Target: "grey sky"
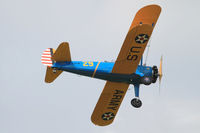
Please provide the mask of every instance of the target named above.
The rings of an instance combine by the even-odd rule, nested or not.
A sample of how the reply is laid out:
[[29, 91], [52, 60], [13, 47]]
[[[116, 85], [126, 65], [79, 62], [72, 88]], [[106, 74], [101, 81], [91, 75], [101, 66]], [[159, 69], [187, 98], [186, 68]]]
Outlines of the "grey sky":
[[[156, 0], [152, 1], [146, 0], [77, 0], [16, 0], [0, 0], [0, 40], [1, 48], [0, 57], [2, 57], [0, 73], [0, 133], [64, 133], [68, 132], [73, 133], [120, 133], [124, 132], [129, 133], [135, 132], [142, 133], [168, 133], [173, 132], [190, 133], [199, 133], [200, 129], [200, 105], [199, 68], [200, 64], [199, 59], [200, 55], [199, 50], [200, 21], [199, 17], [200, 9], [200, 1], [196, 0], [191, 1], [185, 0]], [[139, 9], [148, 4], [159, 4], [162, 8], [161, 15], [155, 28], [150, 43], [150, 50], [148, 60], [149, 65], [159, 65], [160, 56], [164, 54], [164, 73], [161, 96], [158, 93], [158, 84], [154, 84], [150, 86], [141, 86], [141, 91], [140, 95], [143, 102], [143, 107], [139, 109], [135, 109], [130, 105], [130, 101], [134, 96], [133, 88], [128, 91], [116, 118], [112, 125], [105, 127], [99, 127], [92, 124], [90, 117], [106, 81], [89, 78], [68, 73], [63, 73], [53, 84], [44, 84], [45, 66], [42, 65], [40, 60], [42, 52], [47, 48], [51, 47], [56, 48], [62, 42], [67, 40], [70, 44], [70, 48], [73, 60], [115, 60], [117, 56], [135, 14]]]

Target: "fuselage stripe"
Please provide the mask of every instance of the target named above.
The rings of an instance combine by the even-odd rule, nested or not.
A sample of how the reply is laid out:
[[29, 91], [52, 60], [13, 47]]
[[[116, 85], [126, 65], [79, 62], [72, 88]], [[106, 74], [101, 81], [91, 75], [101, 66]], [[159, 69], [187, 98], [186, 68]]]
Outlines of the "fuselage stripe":
[[98, 67], [100, 63], [100, 61], [99, 61], [93, 73], [92, 77], [94, 77], [96, 73]]

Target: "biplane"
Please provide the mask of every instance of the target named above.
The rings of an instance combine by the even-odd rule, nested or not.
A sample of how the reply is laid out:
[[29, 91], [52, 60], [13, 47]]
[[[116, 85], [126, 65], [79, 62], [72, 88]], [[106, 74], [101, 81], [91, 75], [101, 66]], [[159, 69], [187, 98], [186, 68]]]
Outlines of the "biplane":
[[46, 72], [45, 83], [51, 83], [64, 71], [86, 76], [99, 79], [106, 80], [105, 86], [101, 94], [91, 117], [91, 120], [95, 125], [104, 126], [111, 124], [116, 116], [121, 103], [128, 89], [130, 84], [134, 85], [135, 98], [131, 100], [131, 105], [137, 108], [142, 107], [142, 103], [139, 97], [139, 89], [141, 84], [148, 85], [152, 83], [156, 83], [158, 76], [161, 81], [162, 73], [162, 60], [161, 58], [159, 71], [156, 65], [152, 67], [144, 65], [142, 61], [142, 56], [146, 47], [161, 11], [161, 7], [157, 5], [149, 5], [140, 9], [137, 13], [130, 27], [127, 35], [117, 58], [115, 62], [77, 61], [72, 61], [70, 53], [69, 44], [66, 42], [61, 43], [57, 49], [49, 48], [44, 51], [42, 55], [42, 63], [47, 66]]

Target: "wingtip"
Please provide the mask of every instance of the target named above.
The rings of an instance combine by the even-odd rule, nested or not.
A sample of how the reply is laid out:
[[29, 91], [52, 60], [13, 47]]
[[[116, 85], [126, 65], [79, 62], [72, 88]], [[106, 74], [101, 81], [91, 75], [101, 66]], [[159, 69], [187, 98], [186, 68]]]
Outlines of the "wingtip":
[[161, 12], [162, 9], [160, 5], [154, 4], [150, 4], [152, 5], [147, 5], [140, 9], [141, 10], [147, 8], [153, 8], [155, 10], [160, 10]]
[[161, 7], [159, 5], [155, 5], [156, 4], [152, 5], [148, 5], [143, 7], [139, 10], [138, 11], [135, 16], [133, 21], [129, 29], [130, 30], [134, 27], [138, 25], [148, 24], [152, 26], [153, 27], [155, 27], [156, 24], [161, 12]]
[[99, 121], [93, 120], [91, 117], [91, 121], [94, 125], [99, 126], [103, 126], [101, 127], [111, 125], [113, 122], [113, 120], [108, 121], [110, 122], [106, 121]]

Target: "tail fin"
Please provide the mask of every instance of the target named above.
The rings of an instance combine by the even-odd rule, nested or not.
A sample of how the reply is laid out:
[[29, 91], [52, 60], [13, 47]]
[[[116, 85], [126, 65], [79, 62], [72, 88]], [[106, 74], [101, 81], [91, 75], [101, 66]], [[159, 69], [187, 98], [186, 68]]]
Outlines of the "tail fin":
[[71, 57], [70, 53], [69, 44], [67, 42], [63, 42], [63, 44], [62, 42], [56, 50], [52, 57], [52, 61], [53, 60], [58, 62], [71, 61]]
[[43, 53], [42, 58], [42, 63], [47, 66], [45, 80], [46, 83], [50, 83], [54, 81], [62, 72], [62, 70], [57, 70], [54, 68], [52, 68], [52, 65], [56, 62], [72, 61], [71, 60], [69, 45], [67, 42], [64, 42], [59, 45], [59, 46], [56, 50], [56, 52], [54, 49], [50, 48], [46, 49]]

